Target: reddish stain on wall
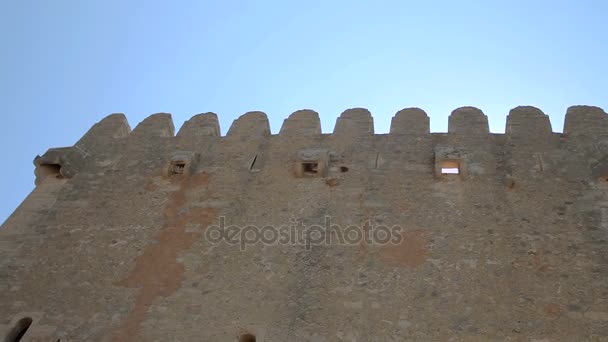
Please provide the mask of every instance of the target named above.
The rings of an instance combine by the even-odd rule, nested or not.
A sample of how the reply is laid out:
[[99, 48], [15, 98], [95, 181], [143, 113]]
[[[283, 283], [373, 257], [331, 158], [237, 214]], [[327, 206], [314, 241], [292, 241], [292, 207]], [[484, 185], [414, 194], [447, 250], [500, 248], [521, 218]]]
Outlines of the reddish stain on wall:
[[381, 248], [379, 259], [388, 265], [402, 267], [415, 267], [422, 264], [426, 261], [428, 254], [427, 245], [427, 240], [424, 231], [417, 231], [402, 232], [401, 234], [402, 239], [400, 244], [387, 244]]
[[556, 317], [560, 315], [561, 313], [561, 308], [559, 305], [555, 304], [549, 304], [545, 306], [544, 310], [546, 315], [550, 317]]
[[112, 341], [126, 342], [135, 340], [141, 324], [144, 320], [146, 312], [156, 298], [169, 296], [179, 289], [183, 280], [184, 266], [176, 260], [182, 252], [190, 248], [200, 234], [186, 232], [185, 225], [192, 222], [197, 223], [206, 228], [213, 220], [215, 216], [215, 210], [211, 208], [198, 208], [183, 210], [187, 204], [187, 193], [207, 184], [209, 176], [203, 173], [190, 177], [178, 178], [170, 180], [180, 185], [179, 190], [172, 193], [163, 211], [164, 223], [156, 238], [155, 242], [147, 246], [142, 254], [137, 258], [135, 267], [128, 277], [116, 285], [140, 289], [135, 302], [135, 306], [112, 337]]

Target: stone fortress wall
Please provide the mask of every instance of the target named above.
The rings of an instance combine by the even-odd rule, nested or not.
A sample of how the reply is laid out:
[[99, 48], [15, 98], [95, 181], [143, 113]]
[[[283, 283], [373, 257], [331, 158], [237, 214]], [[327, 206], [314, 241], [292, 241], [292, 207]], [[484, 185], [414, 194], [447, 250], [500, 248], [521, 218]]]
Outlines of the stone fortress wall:
[[[263, 112], [248, 112], [233, 122], [226, 136], [221, 136], [217, 115], [208, 112], [188, 119], [175, 136], [171, 114], [153, 114], [131, 130], [124, 114], [111, 114], [95, 125], [72, 147], [53, 148], [35, 159], [36, 187], [0, 230], [0, 336], [26, 341], [247, 341], [336, 341], [473, 340], [600, 341], [608, 338], [608, 115], [598, 107], [574, 106], [567, 110], [563, 133], [553, 133], [548, 116], [535, 107], [516, 107], [508, 114], [505, 134], [489, 133], [487, 117], [476, 107], [463, 107], [451, 112], [448, 133], [430, 133], [428, 115], [417, 107], [401, 110], [393, 118], [389, 134], [374, 134], [373, 117], [365, 108], [348, 109], [338, 118], [333, 134], [322, 134], [317, 112], [300, 109], [285, 120], [278, 135], [271, 135], [267, 117]], [[403, 227], [399, 245], [318, 245], [310, 247], [289, 244], [253, 245], [244, 250], [231, 244], [208, 242], [204, 233], [222, 217], [230, 225], [282, 226], [294, 221], [321, 226], [329, 216], [337, 229], [367, 223]], [[447, 167], [458, 174], [443, 174]]]

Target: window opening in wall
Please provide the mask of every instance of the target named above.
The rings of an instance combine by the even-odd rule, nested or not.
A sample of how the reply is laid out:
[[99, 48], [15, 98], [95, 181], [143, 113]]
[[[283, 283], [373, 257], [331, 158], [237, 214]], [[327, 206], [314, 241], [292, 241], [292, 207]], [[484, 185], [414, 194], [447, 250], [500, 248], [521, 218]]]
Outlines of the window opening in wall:
[[349, 170], [349, 168], [345, 166], [341, 166], [340, 169], [341, 172], [348, 172]]
[[44, 177], [52, 176], [56, 178], [63, 178], [63, 177], [60, 172], [61, 166], [62, 165], [56, 164], [40, 164], [39, 166], [40, 172], [41, 170]]
[[377, 152], [376, 155], [374, 166], [374, 167], [376, 170], [379, 166], [379, 154], [381, 153]]
[[185, 169], [185, 162], [172, 162], [170, 170], [170, 174], [175, 175], [179, 174], [183, 174]]
[[239, 342], [256, 342], [256, 338], [255, 335], [248, 333], [241, 335], [239, 339]]
[[23, 337], [31, 325], [34, 320], [30, 317], [24, 317], [18, 321], [3, 341], [8, 342], [20, 342]]
[[443, 175], [447, 175], [460, 174], [460, 166], [458, 162], [452, 161], [443, 161], [445, 162], [441, 162], [441, 174]]
[[253, 159], [250, 165], [249, 170], [250, 171], [252, 171], [253, 170], [258, 157], [258, 155], [256, 154]]
[[318, 162], [306, 162], [302, 164], [304, 174], [311, 175], [316, 175], [318, 171]]

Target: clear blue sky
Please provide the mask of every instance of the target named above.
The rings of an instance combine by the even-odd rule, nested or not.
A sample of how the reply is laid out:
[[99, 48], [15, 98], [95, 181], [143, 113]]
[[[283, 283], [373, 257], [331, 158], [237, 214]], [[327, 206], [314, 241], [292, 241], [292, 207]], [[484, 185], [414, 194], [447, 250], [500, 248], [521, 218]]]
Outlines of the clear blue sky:
[[510, 108], [524, 104], [535, 105], [550, 115], [554, 131], [562, 131], [565, 108], [575, 104], [592, 104], [608, 110], [608, 1], [404, 1], [265, 1], [39, 0], [2, 0], [0, 4], [2, 134], [1, 139], [4, 163], [1, 171], [0, 222], [6, 218], [33, 188], [33, 158], [48, 148], [72, 145], [96, 122], [111, 112], [125, 112], [133, 129], [144, 117], [157, 112], [171, 112], [177, 129], [192, 115], [210, 110], [219, 114], [223, 135], [233, 120], [245, 111], [262, 110], [269, 115], [272, 132], [277, 134], [284, 118], [297, 109], [310, 108], [320, 112], [323, 132], [331, 132], [340, 112], [351, 107], [367, 107], [374, 116], [376, 133], [386, 133], [395, 112], [404, 107], [419, 106], [431, 116], [431, 131], [447, 131], [447, 115], [458, 106], [473, 105], [482, 109], [489, 117], [491, 132], [504, 132], [505, 118]]

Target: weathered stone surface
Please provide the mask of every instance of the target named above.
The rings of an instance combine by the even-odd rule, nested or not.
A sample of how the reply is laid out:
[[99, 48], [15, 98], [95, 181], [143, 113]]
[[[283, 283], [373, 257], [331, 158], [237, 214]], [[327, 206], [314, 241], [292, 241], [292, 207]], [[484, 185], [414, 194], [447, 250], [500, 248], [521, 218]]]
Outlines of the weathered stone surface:
[[218, 117], [215, 113], [203, 113], [194, 116], [189, 120], [184, 123], [177, 135], [179, 137], [186, 139], [196, 139], [198, 140], [207, 136], [220, 136], [220, 129]]
[[414, 136], [421, 136], [430, 133], [430, 123], [428, 115], [421, 108], [405, 108], [396, 113], [391, 122], [390, 133], [393, 134], [402, 134]]
[[99, 122], [94, 125], [79, 141], [76, 145], [86, 145], [100, 144], [104, 145], [113, 139], [117, 139], [127, 137], [131, 131], [131, 129], [124, 114], [120, 113], [115, 113], [109, 115]]
[[364, 108], [352, 108], [343, 112], [336, 122], [334, 130], [334, 135], [338, 137], [344, 136], [361, 137], [370, 136], [374, 134], [373, 118], [368, 110]]
[[167, 113], [158, 113], [149, 116], [136, 126], [132, 133], [134, 135], [137, 137], [173, 137], [175, 129], [172, 119], [171, 114]]
[[233, 137], [237, 137], [266, 136], [270, 135], [270, 129], [267, 116], [265, 113], [257, 111], [252, 111], [244, 114], [234, 121], [229, 130], [226, 136]]
[[293, 113], [286, 119], [285, 119], [280, 131], [280, 135], [288, 137], [291, 136], [313, 136], [321, 134], [321, 129], [319, 116], [317, 112], [310, 110], [300, 110]]
[[[418, 108], [400, 110], [393, 119], [390, 134], [373, 135], [373, 120], [368, 110], [358, 108], [345, 111], [338, 120], [334, 134], [321, 134], [318, 113], [308, 110], [294, 112], [285, 122], [279, 135], [271, 135], [265, 113], [249, 112], [234, 121], [226, 136], [220, 136], [215, 113], [198, 114], [185, 123], [175, 138], [169, 114], [156, 114], [143, 121], [131, 132], [124, 116], [116, 113], [96, 124], [75, 146], [50, 149], [34, 161], [37, 187], [0, 228], [0, 339], [25, 331], [22, 341], [238, 341], [241, 336], [263, 341], [535, 341], [602, 341], [608, 334], [608, 294], [606, 287], [608, 247], [608, 141], [603, 130], [606, 114], [596, 107], [572, 107], [567, 112], [565, 134], [552, 133], [547, 116], [534, 107], [516, 107], [508, 115], [506, 134], [489, 134], [487, 118], [479, 109], [468, 107], [455, 110], [450, 117], [449, 133], [429, 133], [428, 116]], [[285, 227], [280, 232], [296, 231], [306, 225], [311, 237], [329, 231], [332, 237], [309, 244], [260, 236], [262, 228]], [[220, 226], [230, 239], [217, 242]], [[234, 240], [236, 227], [242, 227], [242, 240]], [[260, 238], [255, 244], [246, 231]], [[459, 173], [446, 173], [444, 169], [458, 169]], [[391, 241], [380, 241], [388, 233]]]
[[487, 117], [480, 109], [473, 107], [460, 107], [452, 112], [449, 118], [448, 128], [448, 132], [451, 133], [465, 135], [476, 135], [487, 134], [489, 133], [489, 129]]
[[564, 134], [573, 136], [582, 135], [592, 136], [608, 134], [608, 115], [605, 111], [598, 107], [592, 106], [573, 106], [568, 108], [565, 119], [564, 126]]
[[522, 143], [528, 143], [532, 141], [545, 141], [551, 138], [552, 132], [551, 124], [548, 116], [543, 113], [540, 109], [530, 106], [520, 106], [511, 110], [507, 117], [505, 133], [510, 139], [522, 140]]

